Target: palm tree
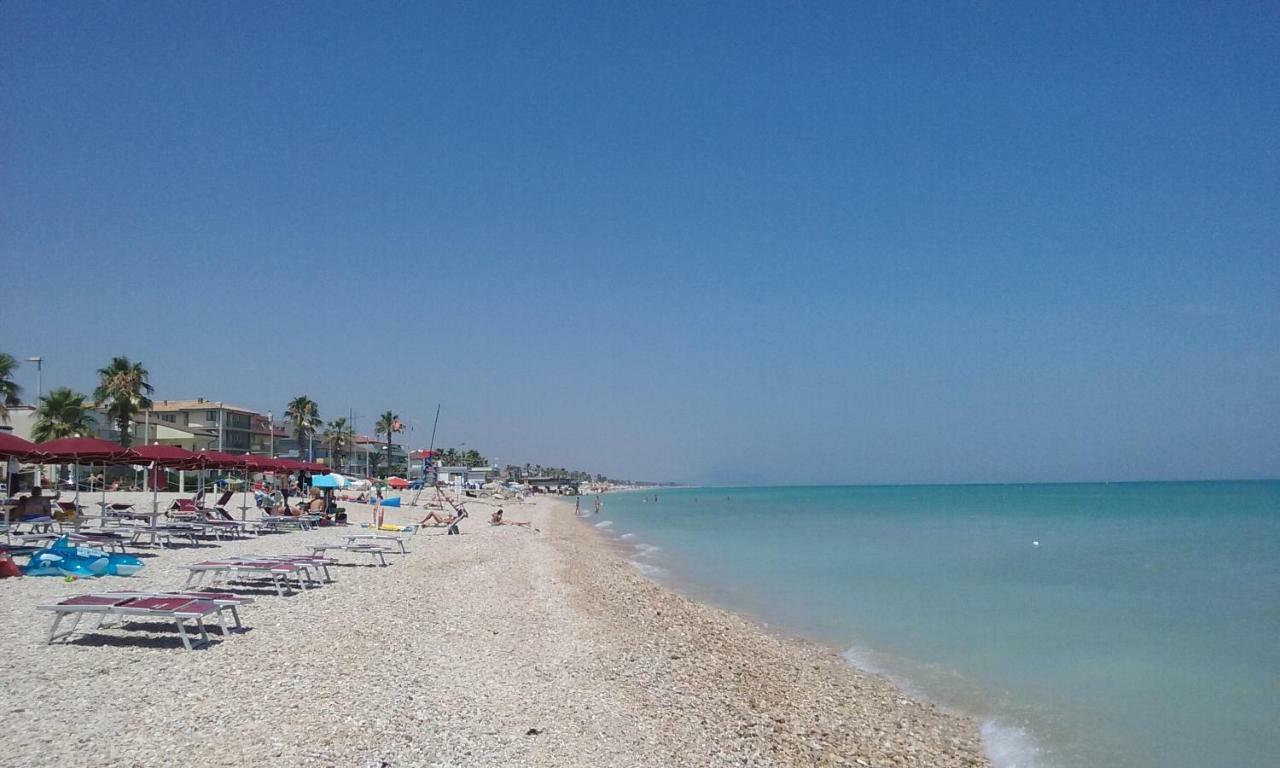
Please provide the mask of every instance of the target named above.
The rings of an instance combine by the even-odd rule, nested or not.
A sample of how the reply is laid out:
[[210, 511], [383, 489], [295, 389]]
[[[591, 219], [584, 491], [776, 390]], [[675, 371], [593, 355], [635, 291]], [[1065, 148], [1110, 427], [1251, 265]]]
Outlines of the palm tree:
[[22, 388], [12, 380], [13, 372], [19, 365], [16, 359], [8, 353], [0, 353], [0, 421], [8, 422], [7, 407], [19, 405], [19, 394]]
[[120, 435], [120, 442], [123, 447], [129, 447], [130, 429], [134, 415], [140, 410], [151, 408], [152, 402], [147, 396], [154, 390], [148, 381], [149, 373], [140, 363], [133, 363], [126, 357], [114, 357], [106, 367], [98, 371], [100, 382], [94, 393], [94, 405], [100, 407], [105, 404], [108, 417], [117, 425]]
[[[302, 446], [308, 436], [312, 435], [322, 422], [319, 416], [317, 404], [304, 394], [290, 401], [284, 413], [286, 419], [291, 422], [298, 444], [299, 455], [301, 456]], [[309, 454], [309, 460], [314, 460], [313, 456]]]
[[394, 433], [403, 431], [404, 427], [398, 416], [394, 412], [389, 410], [380, 416], [375, 426], [375, 435], [382, 434], [386, 434], [386, 456], [388, 471], [391, 465], [392, 437]]
[[345, 455], [346, 449], [353, 436], [353, 429], [348, 423], [346, 417], [340, 417], [328, 423], [325, 427], [323, 435], [324, 442], [331, 458], [338, 460], [337, 467], [341, 468], [341, 460]]
[[39, 442], [94, 433], [95, 429], [92, 418], [86, 407], [86, 396], [64, 387], [51, 390], [48, 394], [41, 397], [35, 413], [35, 422], [32, 433], [33, 440]]

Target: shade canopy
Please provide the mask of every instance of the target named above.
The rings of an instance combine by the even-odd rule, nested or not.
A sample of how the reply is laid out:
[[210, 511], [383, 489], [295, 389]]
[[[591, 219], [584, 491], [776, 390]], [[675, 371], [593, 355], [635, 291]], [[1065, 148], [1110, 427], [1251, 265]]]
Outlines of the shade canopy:
[[386, 483], [391, 487], [397, 489], [403, 489], [409, 487], [409, 482], [406, 480], [397, 476], [392, 476], [387, 479]]
[[246, 469], [246, 456], [208, 450], [199, 452], [197, 455], [202, 466], [212, 469]]
[[42, 456], [40, 449], [37, 445], [8, 432], [0, 432], [0, 457], [11, 457], [21, 459], [39, 460]]
[[184, 468], [188, 469], [200, 467], [200, 455], [177, 446], [154, 444], [137, 446], [132, 449], [132, 453], [139, 459], [138, 463], [147, 464], [153, 463], [158, 466]]
[[135, 454], [131, 450], [112, 442], [96, 438], [73, 437], [54, 440], [39, 444], [37, 448], [44, 456], [42, 460], [46, 463], [96, 463], [121, 464], [142, 463], [135, 460]]
[[241, 457], [243, 461], [243, 466], [252, 471], [261, 472], [276, 472], [282, 470], [281, 460], [259, 455], [247, 454]]

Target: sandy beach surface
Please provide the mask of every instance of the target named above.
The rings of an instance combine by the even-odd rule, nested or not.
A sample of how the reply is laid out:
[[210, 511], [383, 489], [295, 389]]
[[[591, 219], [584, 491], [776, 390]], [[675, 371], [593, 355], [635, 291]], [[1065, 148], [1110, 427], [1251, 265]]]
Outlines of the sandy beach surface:
[[[771, 634], [742, 618], [686, 599], [640, 576], [562, 501], [545, 498], [506, 507], [508, 519], [532, 521], [534, 529], [488, 525], [489, 506], [474, 503], [458, 537], [432, 527], [406, 538], [408, 554], [392, 554], [387, 568], [366, 565], [367, 558], [339, 552], [334, 583], [282, 598], [259, 588], [232, 587], [258, 601], [242, 610], [246, 630], [189, 653], [181, 648], [175, 632], [158, 624], [137, 624], [50, 646], [44, 643], [51, 615], [34, 606], [91, 591], [181, 587], [188, 563], [234, 553], [302, 553], [311, 542], [333, 541], [339, 528], [269, 535], [207, 546], [146, 551], [148, 565], [137, 577], [65, 582], [54, 577], [0, 580], [0, 699], [6, 726], [0, 730], [0, 765], [9, 766], [574, 766], [984, 766], [976, 723], [910, 698], [880, 677], [859, 673], [828, 648]], [[422, 509], [389, 510], [388, 522], [410, 523]], [[349, 503], [352, 523], [369, 522], [369, 507]]]

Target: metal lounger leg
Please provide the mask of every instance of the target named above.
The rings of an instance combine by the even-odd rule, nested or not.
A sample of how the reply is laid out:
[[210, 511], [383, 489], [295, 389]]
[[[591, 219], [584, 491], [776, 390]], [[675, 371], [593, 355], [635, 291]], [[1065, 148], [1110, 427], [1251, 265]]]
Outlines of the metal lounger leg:
[[58, 634], [58, 629], [63, 620], [67, 617], [67, 613], [61, 611], [57, 611], [54, 616], [48, 637], [47, 644], [52, 644], [57, 638], [66, 636]]
[[219, 607], [216, 613], [219, 626], [224, 637], [228, 637], [230, 633], [226, 622], [224, 612], [227, 607]]

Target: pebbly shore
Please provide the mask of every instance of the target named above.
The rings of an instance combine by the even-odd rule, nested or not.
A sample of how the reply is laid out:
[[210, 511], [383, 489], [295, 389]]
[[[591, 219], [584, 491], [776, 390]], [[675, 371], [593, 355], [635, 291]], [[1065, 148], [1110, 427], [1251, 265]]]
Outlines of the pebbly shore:
[[[242, 611], [247, 630], [190, 653], [182, 649], [173, 630], [141, 623], [49, 646], [43, 642], [51, 616], [34, 606], [89, 591], [180, 587], [187, 563], [231, 554], [301, 552], [311, 543], [335, 539], [335, 529], [270, 535], [206, 546], [146, 551], [147, 567], [136, 577], [67, 583], [51, 577], [0, 580], [0, 713], [0, 766], [217, 766], [259, 764], [285, 766], [985, 766], [975, 723], [908, 697], [882, 677], [860, 673], [827, 648], [773, 634], [735, 615], [685, 599], [638, 574], [560, 501], [543, 499], [506, 507], [507, 518], [532, 522], [532, 528], [488, 525], [489, 506], [475, 502], [459, 537], [431, 527], [406, 538], [408, 555], [390, 554], [388, 568], [368, 566], [365, 558], [340, 554], [335, 583], [283, 598], [257, 588], [235, 588], [258, 599]], [[423, 515], [419, 508], [388, 511], [388, 522], [408, 523]], [[353, 524], [370, 521], [368, 506], [349, 504]]]

